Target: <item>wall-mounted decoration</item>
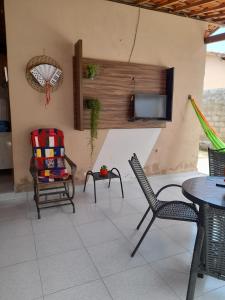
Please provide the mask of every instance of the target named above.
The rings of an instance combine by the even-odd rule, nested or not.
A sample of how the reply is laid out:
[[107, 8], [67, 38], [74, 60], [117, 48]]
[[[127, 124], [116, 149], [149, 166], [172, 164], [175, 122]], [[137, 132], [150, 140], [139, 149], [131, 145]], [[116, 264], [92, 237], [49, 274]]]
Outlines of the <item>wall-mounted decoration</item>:
[[44, 93], [45, 93], [46, 99], [46, 103], [47, 105], [50, 101], [50, 94], [58, 89], [58, 87], [62, 84], [63, 78], [63, 74], [62, 69], [58, 63], [53, 59], [51, 57], [44, 55], [40, 55], [42, 56], [36, 56], [29, 60], [27, 64], [26, 71], [26, 77], [28, 82], [32, 87], [33, 88], [39, 92]]

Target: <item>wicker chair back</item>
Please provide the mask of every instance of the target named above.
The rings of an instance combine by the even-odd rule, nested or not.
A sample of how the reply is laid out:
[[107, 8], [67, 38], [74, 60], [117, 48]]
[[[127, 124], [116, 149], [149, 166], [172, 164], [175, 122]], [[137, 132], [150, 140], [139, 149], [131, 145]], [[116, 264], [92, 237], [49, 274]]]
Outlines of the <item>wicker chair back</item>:
[[225, 148], [217, 150], [214, 150], [209, 148], [208, 150], [209, 164], [209, 175], [212, 176], [225, 176]]
[[132, 157], [129, 161], [129, 163], [140, 185], [152, 210], [154, 211], [157, 209], [158, 205], [158, 201], [155, 194], [152, 189], [148, 180], [138, 159], [135, 153]]

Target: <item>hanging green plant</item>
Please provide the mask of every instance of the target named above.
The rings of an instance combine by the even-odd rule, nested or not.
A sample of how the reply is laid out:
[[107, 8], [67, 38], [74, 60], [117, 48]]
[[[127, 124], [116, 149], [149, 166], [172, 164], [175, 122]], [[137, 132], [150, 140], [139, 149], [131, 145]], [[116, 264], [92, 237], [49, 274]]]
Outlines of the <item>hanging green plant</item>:
[[88, 78], [93, 80], [96, 75], [97, 71], [97, 65], [93, 64], [88, 64], [87, 67], [87, 76]]
[[97, 131], [98, 127], [99, 115], [101, 108], [101, 104], [99, 100], [97, 99], [87, 99], [86, 102], [86, 107], [91, 110], [90, 123], [90, 137], [91, 155], [92, 155], [94, 151], [94, 140], [97, 139]]

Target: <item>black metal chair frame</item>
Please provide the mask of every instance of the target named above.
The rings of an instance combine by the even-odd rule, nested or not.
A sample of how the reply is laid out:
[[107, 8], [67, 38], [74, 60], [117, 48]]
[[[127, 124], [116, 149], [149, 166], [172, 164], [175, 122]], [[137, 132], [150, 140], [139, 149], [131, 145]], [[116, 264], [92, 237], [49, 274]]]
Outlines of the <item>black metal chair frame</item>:
[[[94, 172], [90, 170], [86, 173], [85, 181], [84, 185], [83, 192], [85, 192], [86, 188], [87, 181], [89, 176], [92, 176], [94, 185], [94, 194], [95, 204], [97, 200], [96, 195], [96, 181], [100, 180], [104, 180], [109, 179], [108, 188], [110, 188], [111, 183], [111, 179], [118, 178], [119, 178], [120, 182], [122, 197], [123, 198], [124, 198], [124, 194], [122, 181], [120, 173], [118, 169], [114, 167], [109, 171], [107, 176], [102, 176], [98, 175], [101, 173], [97, 172]], [[118, 174], [118, 175], [113, 172], [114, 169]]]
[[208, 148], [209, 167], [209, 175], [212, 176], [225, 176], [225, 148], [223, 148], [216, 150]]
[[[51, 182], [40, 182], [38, 179], [38, 169], [35, 162], [35, 160], [32, 156], [30, 170], [33, 179], [34, 195], [34, 199], [36, 204], [38, 219], [42, 218], [40, 214], [40, 209], [53, 207], [57, 206], [68, 205], [72, 205], [73, 209], [73, 213], [75, 213], [75, 206], [73, 200], [75, 192], [75, 185], [74, 181], [75, 177], [75, 174], [77, 167], [75, 163], [65, 155], [64, 158], [66, 162], [67, 162], [71, 169], [71, 175], [67, 179]], [[48, 201], [48, 197], [53, 195], [59, 195], [59, 198], [49, 199]], [[52, 203], [58, 203], [54, 205], [49, 205]], [[41, 200], [44, 196], [45, 200]]]
[[[198, 223], [198, 211], [194, 203], [188, 203], [181, 201], [164, 201], [158, 200], [159, 194], [164, 190], [170, 187], [177, 187], [181, 188], [181, 186], [177, 184], [170, 184], [166, 185], [159, 189], [157, 193], [155, 194], [152, 189], [149, 182], [137, 157], [135, 153], [129, 161], [129, 163], [137, 179], [148, 202], [149, 206], [136, 228], [138, 230], [148, 214], [151, 209], [153, 215], [148, 225], [138, 243], [130, 256], [133, 257], [144, 239], [146, 235], [156, 218], [184, 221], [194, 222]], [[173, 211], [178, 210], [176, 209], [180, 210], [181, 214], [176, 216]]]

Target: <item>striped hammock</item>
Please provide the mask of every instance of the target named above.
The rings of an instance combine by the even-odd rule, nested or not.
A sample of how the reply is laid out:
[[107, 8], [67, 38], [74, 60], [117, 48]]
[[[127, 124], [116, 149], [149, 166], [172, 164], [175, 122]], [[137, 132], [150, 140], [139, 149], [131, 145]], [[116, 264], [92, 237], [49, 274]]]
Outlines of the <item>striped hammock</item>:
[[214, 148], [217, 150], [224, 148], [225, 148], [225, 144], [221, 139], [216, 131], [212, 128], [202, 112], [200, 110], [196, 102], [192, 97], [193, 96], [189, 96], [189, 100], [190, 100], [193, 107], [201, 125], [206, 135], [211, 142]]

